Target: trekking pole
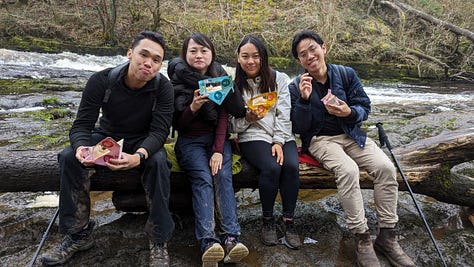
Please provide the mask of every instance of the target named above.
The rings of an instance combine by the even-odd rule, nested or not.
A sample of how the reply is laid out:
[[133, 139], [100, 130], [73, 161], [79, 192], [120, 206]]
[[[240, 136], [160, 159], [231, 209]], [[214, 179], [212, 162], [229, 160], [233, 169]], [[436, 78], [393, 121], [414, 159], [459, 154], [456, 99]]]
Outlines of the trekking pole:
[[414, 203], [417, 210], [424, 224], [425, 228], [426, 228], [433, 243], [440, 258], [442, 262], [444, 267], [447, 267], [447, 265], [435, 239], [425, 218], [422, 211], [417, 202], [415, 198], [411, 188], [406, 177], [403, 172], [392, 150], [392, 148], [387, 136], [383, 128], [382, 123], [378, 122], [375, 126], [378, 128], [378, 132], [380, 144], [380, 148], [386, 145], [404, 182]]
[[40, 251], [44, 244], [47, 238], [51, 228], [59, 214], [59, 207], [58, 207], [46, 230], [44, 233], [42, 238], [39, 244], [35, 254], [31, 262], [30, 263], [29, 267], [32, 267], [34, 264], [38, 256]]

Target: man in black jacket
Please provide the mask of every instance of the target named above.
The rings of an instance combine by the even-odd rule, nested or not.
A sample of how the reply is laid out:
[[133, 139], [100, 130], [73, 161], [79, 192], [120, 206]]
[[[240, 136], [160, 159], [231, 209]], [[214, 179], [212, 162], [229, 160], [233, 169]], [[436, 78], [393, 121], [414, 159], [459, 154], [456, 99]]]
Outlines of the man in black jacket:
[[[174, 98], [172, 85], [166, 77], [159, 73], [164, 58], [165, 40], [159, 33], [144, 31], [136, 36], [127, 55], [129, 62], [112, 69], [106, 69], [93, 74], [88, 81], [84, 90], [78, 112], [69, 134], [71, 146], [64, 149], [58, 156], [61, 181], [59, 211], [59, 229], [66, 236], [61, 244], [46, 253], [42, 258], [42, 262], [47, 265], [64, 264], [78, 251], [87, 250], [95, 244], [91, 234], [94, 226], [94, 221], [90, 220], [90, 177], [96, 168], [107, 168], [113, 171], [125, 170], [136, 168], [140, 170], [149, 208], [149, 216], [145, 228], [150, 240], [150, 266], [169, 266], [167, 244], [175, 227], [168, 208], [170, 189], [170, 164], [167, 160], [163, 146], [169, 133], [172, 119]], [[111, 137], [117, 140], [124, 139], [122, 156], [118, 159], [111, 159], [106, 163], [106, 167], [98, 166], [84, 155], [83, 151], [98, 143], [105, 137]], [[102, 115], [99, 120], [99, 126], [94, 128], [101, 109]]]

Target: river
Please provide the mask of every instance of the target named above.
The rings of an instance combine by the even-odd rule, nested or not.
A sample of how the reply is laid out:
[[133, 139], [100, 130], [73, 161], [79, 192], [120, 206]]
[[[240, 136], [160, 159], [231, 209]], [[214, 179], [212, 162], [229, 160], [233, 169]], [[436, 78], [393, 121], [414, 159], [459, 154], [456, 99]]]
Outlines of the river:
[[[103, 57], [70, 53], [48, 54], [0, 49], [0, 149], [5, 151], [21, 149], [49, 149], [53, 144], [47, 144], [70, 123], [80, 101], [81, 89], [90, 75], [95, 71], [116, 65], [126, 60], [123, 56]], [[289, 251], [282, 246], [271, 248], [261, 247], [258, 239], [259, 219], [258, 193], [251, 190], [243, 190], [236, 193], [239, 203], [239, 219], [242, 225], [242, 240], [249, 245], [251, 253], [239, 266], [353, 266], [354, 256], [350, 235], [345, 227], [342, 211], [333, 190], [301, 190], [297, 209], [298, 229], [305, 242], [303, 249], [296, 251]], [[375, 122], [383, 122], [392, 144], [396, 147], [449, 130], [474, 127], [474, 84], [439, 82], [427, 85], [398, 83], [364, 82], [366, 91], [373, 103], [373, 110], [368, 121], [364, 126], [371, 137], [376, 137]], [[148, 252], [141, 227], [147, 217], [143, 214], [116, 212], [110, 200], [110, 192], [95, 192], [92, 216], [98, 223], [96, 249], [82, 253], [75, 257], [67, 266], [146, 266]], [[0, 193], [0, 266], [27, 266], [58, 203], [57, 192], [31, 193], [21, 192], [17, 193]], [[449, 266], [474, 266], [474, 228], [467, 218], [466, 208], [439, 202], [425, 196], [415, 195], [421, 204]], [[440, 266], [439, 260], [432, 244], [407, 193], [400, 192], [399, 209], [400, 223], [403, 239], [401, 243], [419, 266]], [[193, 236], [192, 219], [176, 212], [177, 231], [170, 245], [170, 250], [173, 266], [199, 266], [199, 251]], [[46, 99], [55, 99], [55, 105], [70, 111], [72, 115], [56, 122], [42, 118], [38, 119], [38, 114], [51, 108]], [[376, 226], [372, 190], [364, 190], [369, 224], [373, 231]], [[54, 226], [52, 232], [45, 245], [46, 249], [61, 238]], [[33, 143], [27, 141], [35, 138], [48, 141]], [[380, 257], [383, 266], [390, 266], [384, 258]], [[65, 138], [57, 137], [58, 143], [67, 142]], [[166, 75], [166, 61], [161, 71]], [[234, 68], [226, 67], [231, 74]], [[466, 166], [472, 169], [472, 163]]]

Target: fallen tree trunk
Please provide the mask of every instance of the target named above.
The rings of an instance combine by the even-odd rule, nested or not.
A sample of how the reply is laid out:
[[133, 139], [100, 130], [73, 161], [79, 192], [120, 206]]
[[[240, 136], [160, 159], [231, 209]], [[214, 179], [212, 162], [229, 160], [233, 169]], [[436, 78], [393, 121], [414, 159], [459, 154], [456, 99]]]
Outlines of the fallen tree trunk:
[[[432, 197], [443, 202], [465, 206], [474, 207], [474, 179], [463, 175], [451, 175], [450, 171], [453, 166], [474, 160], [474, 129], [470, 128], [445, 133], [438, 136], [418, 141], [404, 147], [393, 150], [414, 192]], [[55, 151], [9, 151], [0, 153], [2, 156], [0, 162], [0, 192], [41, 191], [59, 191], [59, 176]], [[103, 170], [97, 170], [91, 178], [91, 189], [95, 191], [114, 191], [113, 201], [117, 209], [128, 211], [144, 210], [145, 204], [138, 171], [134, 170], [115, 172]], [[327, 189], [336, 188], [333, 174], [326, 170], [302, 163], [300, 167], [300, 183], [302, 189]], [[190, 188], [184, 173], [173, 171], [171, 179], [171, 204], [178, 207], [188, 202], [190, 195]], [[257, 187], [257, 171], [244, 160], [241, 160], [242, 166], [242, 171], [234, 176], [234, 189]], [[373, 178], [361, 170], [361, 188], [373, 188]], [[400, 190], [406, 190], [403, 182], [399, 176]]]

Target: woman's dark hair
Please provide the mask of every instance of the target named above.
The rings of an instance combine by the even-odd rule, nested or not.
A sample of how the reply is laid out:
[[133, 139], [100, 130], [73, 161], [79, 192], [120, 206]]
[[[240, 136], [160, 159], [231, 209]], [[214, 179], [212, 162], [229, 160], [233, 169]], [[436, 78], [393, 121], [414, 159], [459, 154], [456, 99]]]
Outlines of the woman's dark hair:
[[216, 56], [215, 48], [211, 40], [205, 35], [201, 33], [197, 32], [192, 34], [187, 37], [183, 43], [182, 49], [181, 52], [181, 58], [188, 64], [186, 60], [187, 51], [188, 49], [189, 43], [191, 39], [198, 44], [207, 48], [211, 50], [212, 56], [212, 58], [209, 66], [206, 73], [207, 74], [212, 77], [217, 77], [218, 73], [216, 68], [214, 64]]
[[144, 39], [148, 39], [157, 43], [163, 48], [163, 49], [165, 53], [165, 41], [163, 36], [159, 33], [151, 31], [143, 31], [139, 33], [134, 39], [131, 46], [131, 49], [133, 49], [138, 45], [140, 41]]
[[322, 38], [315, 32], [311, 30], [306, 29], [299, 32], [295, 34], [293, 38], [291, 51], [295, 59], [298, 58], [297, 46], [302, 40], [308, 38], [312, 39], [321, 46], [325, 43], [324, 42]]
[[[261, 93], [265, 93], [269, 91], [275, 91], [277, 86], [276, 82], [272, 74], [272, 70], [269, 65], [268, 58], [268, 54], [267, 49], [264, 44], [260, 39], [253, 35], [246, 35], [240, 42], [237, 49], [237, 57], [240, 52], [241, 47], [248, 43], [252, 44], [256, 47], [260, 57], [260, 72], [261, 82], [258, 91]], [[251, 89], [248, 84], [247, 79], [247, 75], [238, 63], [236, 67], [235, 79], [235, 83], [238, 88], [242, 88], [247, 91], [251, 93]]]

